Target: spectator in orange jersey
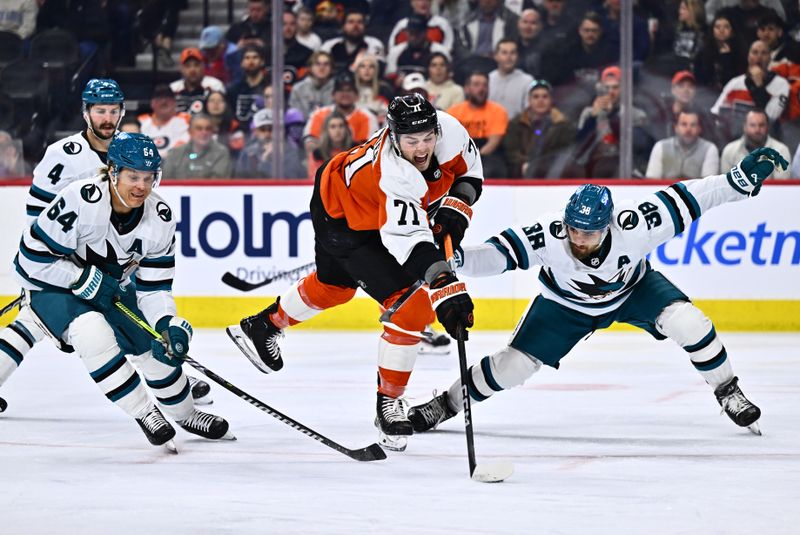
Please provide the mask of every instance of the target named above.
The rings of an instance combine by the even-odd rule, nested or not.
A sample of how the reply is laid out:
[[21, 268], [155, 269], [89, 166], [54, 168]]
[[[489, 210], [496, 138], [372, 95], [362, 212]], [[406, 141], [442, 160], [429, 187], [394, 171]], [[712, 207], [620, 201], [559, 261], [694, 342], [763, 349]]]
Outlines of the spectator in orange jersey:
[[459, 281], [446, 259], [442, 246], [448, 236], [456, 249], [468, 227], [474, 204], [480, 196], [483, 179], [481, 160], [472, 139], [455, 118], [436, 109], [418, 94], [393, 98], [387, 113], [387, 127], [353, 150], [339, 153], [317, 170], [311, 204], [311, 217], [315, 235], [315, 271], [292, 285], [269, 307], [229, 328], [232, 338], [253, 364], [262, 372], [277, 371], [284, 365], [278, 340], [286, 328], [351, 300], [359, 287], [388, 311], [404, 294], [406, 299], [384, 324], [378, 347], [378, 386], [375, 424], [381, 434], [381, 443], [387, 448], [402, 452], [413, 429], [405, 413], [403, 395], [414, 366], [423, 328], [437, 317], [451, 336], [464, 341], [473, 323], [473, 305], [464, 283]]
[[489, 93], [488, 76], [481, 72], [475, 72], [470, 75], [465, 82], [464, 89], [466, 100], [449, 108], [447, 112], [458, 119], [478, 146], [482, 157], [485, 176], [499, 178], [507, 177], [507, 168], [502, 147], [502, 140], [507, 130], [509, 120], [508, 115], [504, 107], [497, 103], [488, 99]]
[[307, 123], [304, 133], [304, 144], [308, 153], [318, 147], [323, 125], [326, 117], [335, 109], [346, 117], [355, 141], [359, 143], [366, 141], [378, 127], [377, 119], [374, 114], [367, 109], [357, 106], [358, 95], [353, 76], [350, 72], [343, 72], [337, 76], [334, 85], [333, 104], [318, 109], [312, 113]]

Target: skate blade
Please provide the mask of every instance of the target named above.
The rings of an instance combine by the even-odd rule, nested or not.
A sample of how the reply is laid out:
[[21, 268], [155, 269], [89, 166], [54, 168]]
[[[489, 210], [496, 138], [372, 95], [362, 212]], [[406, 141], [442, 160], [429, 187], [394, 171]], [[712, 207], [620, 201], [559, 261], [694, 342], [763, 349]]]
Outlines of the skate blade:
[[760, 436], [762, 436], [762, 431], [761, 433], [760, 427], [757, 421], [747, 427], [754, 434]]
[[229, 431], [217, 440], [223, 440], [236, 441], [237, 437], [234, 435]]
[[173, 454], [178, 454], [179, 452], [173, 440], [169, 440], [163, 444], [163, 446], [168, 453]]
[[407, 446], [407, 436], [392, 436], [379, 432], [379, 437], [378, 444], [385, 450], [396, 452], [404, 452]]
[[236, 325], [231, 325], [226, 328], [226, 332], [231, 339], [239, 349], [256, 368], [266, 374], [273, 372], [260, 358], [255, 348], [252, 344], [247, 336], [243, 332], [240, 326]]
[[491, 483], [502, 482], [513, 474], [514, 468], [514, 464], [507, 462], [499, 462], [495, 463], [484, 463], [477, 465], [471, 477], [472, 480], [480, 482]]

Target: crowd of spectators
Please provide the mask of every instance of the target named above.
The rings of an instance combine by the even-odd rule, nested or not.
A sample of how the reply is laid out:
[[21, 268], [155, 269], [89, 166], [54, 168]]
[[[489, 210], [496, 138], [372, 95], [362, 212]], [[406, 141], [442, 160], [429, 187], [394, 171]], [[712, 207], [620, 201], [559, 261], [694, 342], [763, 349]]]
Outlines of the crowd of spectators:
[[[154, 86], [147, 110], [123, 124], [153, 137], [165, 159], [164, 178], [211, 177], [270, 177], [273, 135], [271, 68], [272, 47], [281, 43], [284, 60], [285, 127], [284, 178], [311, 178], [322, 161], [363, 141], [384, 124], [387, 105], [393, 96], [417, 91], [464, 124], [480, 150], [487, 178], [618, 178], [622, 115], [620, 52], [621, 0], [312, 0], [286, 1], [280, 40], [273, 39], [270, 0], [247, 0], [245, 14], [228, 27], [208, 26], [197, 37], [197, 45], [176, 53], [179, 76], [171, 84]], [[632, 135], [633, 178], [696, 178], [727, 170], [747, 152], [761, 146], [772, 146], [790, 161], [794, 149], [793, 171], [781, 177], [798, 176], [800, 161], [800, 2], [789, 0], [639, 0], [634, 2]], [[74, 4], [103, 6], [105, 21], [132, 19], [141, 36], [161, 49], [159, 64], [167, 68], [179, 12], [186, 0], [159, 1], [135, 0], [65, 2], [68, 16]], [[51, 0], [16, 0], [0, 5], [0, 29], [17, 33], [25, 40], [59, 13]], [[111, 59], [123, 62], [132, 51], [119, 44]], [[106, 34], [93, 39], [121, 40], [106, 24]], [[83, 44], [87, 28], [80, 29], [79, 39]]]

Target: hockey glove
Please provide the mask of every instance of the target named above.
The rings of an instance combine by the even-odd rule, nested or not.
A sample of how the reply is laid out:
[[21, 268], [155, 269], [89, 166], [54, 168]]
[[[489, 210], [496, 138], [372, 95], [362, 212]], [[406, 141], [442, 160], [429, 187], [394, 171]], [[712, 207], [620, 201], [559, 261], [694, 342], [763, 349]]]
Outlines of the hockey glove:
[[182, 361], [174, 356], [167, 349], [165, 343], [155, 339], [151, 341], [151, 351], [154, 358], [160, 362], [174, 368], [177, 368], [181, 366]]
[[458, 340], [468, 340], [468, 334], [467, 329], [472, 327], [474, 323], [473, 313], [474, 305], [467, 292], [465, 283], [458, 280], [452, 272], [444, 272], [429, 284], [431, 304], [436, 313], [437, 318], [451, 337]]
[[472, 209], [468, 203], [456, 196], [446, 196], [442, 200], [434, 218], [433, 234], [435, 240], [440, 247], [443, 247], [444, 240], [445, 236], [450, 235], [452, 240], [453, 247], [457, 249], [464, 236], [465, 232], [469, 225], [472, 215]]
[[745, 157], [726, 174], [729, 183], [735, 190], [744, 195], [757, 195], [764, 180], [768, 178], [776, 168], [783, 170], [787, 169], [789, 164], [775, 149], [763, 147], [753, 151]]
[[[173, 357], [180, 359], [186, 356], [189, 350], [189, 346], [193, 333], [193, 329], [186, 319], [176, 316], [165, 316], [156, 322], [156, 331], [160, 333], [166, 345], [167, 352]], [[154, 356], [157, 357], [154, 351]]]
[[74, 295], [89, 302], [91, 306], [103, 312], [109, 312], [114, 306], [114, 299], [118, 297], [121, 298], [127, 294], [126, 288], [121, 286], [117, 280], [102, 271], [94, 265], [90, 265], [85, 268], [76, 282], [72, 284], [70, 288]]

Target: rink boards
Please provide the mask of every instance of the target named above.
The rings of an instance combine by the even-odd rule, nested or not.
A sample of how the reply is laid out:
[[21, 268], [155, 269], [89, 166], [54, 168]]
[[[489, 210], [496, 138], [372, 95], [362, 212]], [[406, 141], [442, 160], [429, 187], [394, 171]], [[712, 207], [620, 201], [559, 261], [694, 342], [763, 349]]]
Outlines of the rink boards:
[[[224, 285], [219, 278], [228, 271], [253, 283], [313, 261], [313, 234], [308, 207], [312, 186], [307, 184], [234, 181], [192, 182], [166, 184], [157, 190], [171, 205], [178, 221], [175, 293], [181, 313], [199, 327], [221, 327], [268, 304], [268, 299], [286, 289], [288, 278], [251, 292], [243, 293]], [[798, 180], [787, 183], [771, 182], [757, 198], [722, 206], [704, 215], [689, 229], [657, 249], [649, 256], [652, 264], [695, 300], [722, 330], [800, 330], [800, 189]], [[577, 183], [561, 181], [521, 185], [487, 185], [477, 207], [465, 243], [478, 243], [512, 225], [531, 225], [540, 214], [562, 208]], [[538, 288], [538, 267], [487, 279], [467, 279], [468, 287], [476, 302], [476, 329], [511, 329]], [[25, 220], [24, 209], [27, 187], [19, 182], [1, 189], [0, 204], [5, 230], [0, 236], [0, 294], [5, 305], [18, 291], [10, 267]], [[307, 323], [308, 327], [332, 329], [371, 329], [377, 326], [377, 305], [361, 295], [335, 312], [323, 313]], [[615, 200], [640, 198], [663, 186], [662, 182], [610, 183]]]

